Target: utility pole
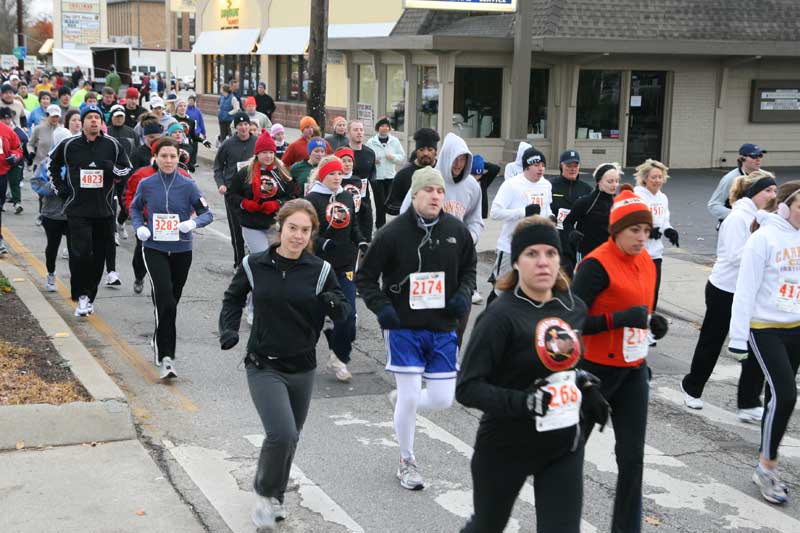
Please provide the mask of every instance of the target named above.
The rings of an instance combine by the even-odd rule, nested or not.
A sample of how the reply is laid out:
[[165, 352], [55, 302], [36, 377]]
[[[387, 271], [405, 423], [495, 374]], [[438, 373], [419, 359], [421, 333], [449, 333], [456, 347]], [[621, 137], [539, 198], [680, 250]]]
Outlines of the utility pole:
[[166, 43], [165, 47], [166, 65], [165, 96], [170, 93], [171, 85], [171, 50], [172, 28], [171, 21], [172, 23], [172, 14], [170, 0], [165, 0], [166, 26]]
[[[17, 0], [16, 4], [17, 16], [17, 46], [25, 46], [24, 26], [23, 15], [23, 5], [22, 0]], [[24, 68], [24, 59], [18, 59], [18, 66], [21, 73]]]
[[306, 106], [306, 113], [315, 119], [324, 133], [325, 127], [325, 107], [327, 40], [328, 18], [328, 0], [311, 0], [309, 48], [308, 53], [308, 88]]

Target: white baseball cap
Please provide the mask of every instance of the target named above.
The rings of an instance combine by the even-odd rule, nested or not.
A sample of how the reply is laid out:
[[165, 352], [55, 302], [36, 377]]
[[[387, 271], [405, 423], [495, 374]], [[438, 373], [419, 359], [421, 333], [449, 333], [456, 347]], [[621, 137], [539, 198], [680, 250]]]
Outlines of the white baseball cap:
[[47, 107], [46, 112], [46, 113], [48, 117], [52, 116], [56, 116], [61, 117], [61, 109], [59, 105], [52, 104]]
[[164, 102], [162, 98], [157, 96], [154, 96], [150, 98], [150, 108], [153, 109], [157, 107], [164, 108], [165, 106]]
[[111, 117], [118, 116], [116, 115], [121, 115], [125, 116], [126, 114], [124, 107], [121, 105], [117, 104], [113, 106], [112, 106], [110, 110], [110, 113]]

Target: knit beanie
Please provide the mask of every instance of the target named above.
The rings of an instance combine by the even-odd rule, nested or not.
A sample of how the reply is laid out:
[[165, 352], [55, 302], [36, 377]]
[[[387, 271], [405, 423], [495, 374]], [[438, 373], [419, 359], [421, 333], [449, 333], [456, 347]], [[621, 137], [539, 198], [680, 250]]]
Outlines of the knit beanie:
[[481, 155], [477, 154], [473, 156], [471, 172], [472, 175], [477, 175], [479, 176], [483, 174], [485, 170], [485, 160]]
[[433, 167], [426, 166], [415, 171], [412, 176], [411, 189], [411, 195], [412, 197], [420, 190], [428, 186], [436, 186], [445, 188], [445, 182], [441, 173]]
[[309, 156], [314, 149], [320, 147], [326, 150], [326, 142], [323, 138], [315, 137], [310, 139], [309, 140], [307, 146], [307, 152]]
[[142, 130], [144, 135], [159, 134], [163, 133], [163, 128], [160, 123], [157, 122], [153, 123], [143, 124]]
[[342, 122], [346, 124], [347, 124], [347, 120], [345, 117], [341, 116], [337, 116], [333, 119], [332, 123], [334, 126], [335, 127], [338, 123]]
[[185, 133], [183, 127], [181, 123], [174, 123], [168, 128], [167, 133], [168, 136], [171, 136], [174, 132], [179, 131], [182, 133]]
[[254, 150], [254, 154], [257, 155], [262, 152], [267, 151], [276, 152], [276, 144], [271, 135], [267, 130], [263, 130], [263, 131], [256, 141]]
[[94, 113], [100, 116], [102, 122], [104, 118], [103, 114], [97, 105], [92, 104], [90, 105], [86, 105], [81, 109], [80, 114], [81, 123], [89, 113]]
[[314, 118], [309, 116], [305, 116], [301, 118], [299, 125], [301, 131], [308, 127], [318, 128], [318, 125]]
[[545, 244], [556, 248], [561, 254], [561, 239], [555, 227], [548, 224], [526, 224], [514, 230], [511, 243], [511, 265], [515, 263], [523, 251], [529, 246], [540, 244]]
[[420, 128], [415, 132], [413, 137], [416, 143], [415, 150], [418, 150], [422, 148], [430, 148], [437, 149], [437, 143], [439, 142], [440, 138], [439, 134], [434, 130], [430, 128]]
[[134, 87], [130, 87], [126, 90], [125, 97], [127, 99], [138, 99], [139, 97], [139, 90]]
[[274, 123], [271, 128], [271, 134], [273, 137], [278, 134], [280, 133], [284, 133], [285, 131], [284, 127], [279, 123]]
[[609, 233], [613, 236], [630, 226], [638, 224], [649, 224], [652, 228], [653, 220], [650, 210], [645, 202], [633, 192], [633, 187], [629, 184], [623, 184], [620, 189], [621, 192], [616, 196], [610, 211], [609, 220]]
[[381, 117], [375, 124], [375, 131], [378, 131], [381, 126], [384, 125], [391, 127], [391, 123], [389, 119], [386, 117]]
[[533, 147], [530, 147], [523, 152], [522, 159], [522, 166], [523, 170], [524, 170], [535, 164], [540, 163], [546, 166], [546, 160], [544, 154], [539, 150]]
[[245, 107], [250, 105], [255, 106], [257, 105], [256, 99], [252, 96], [248, 96], [245, 100], [244, 105]]
[[350, 157], [353, 162], [355, 159], [354, 155], [354, 151], [351, 148], [347, 147], [340, 147], [335, 153], [336, 157], [340, 158], [340, 159], [345, 156], [346, 156]]

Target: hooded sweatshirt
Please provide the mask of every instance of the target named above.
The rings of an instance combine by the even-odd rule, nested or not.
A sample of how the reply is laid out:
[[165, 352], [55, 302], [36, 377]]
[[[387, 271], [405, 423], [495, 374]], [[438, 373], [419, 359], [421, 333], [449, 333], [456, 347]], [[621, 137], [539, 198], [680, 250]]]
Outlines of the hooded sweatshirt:
[[746, 350], [750, 329], [795, 328], [800, 327], [800, 252], [800, 232], [779, 214], [770, 214], [763, 219], [761, 227], [749, 238], [743, 250], [733, 303], [730, 327], [730, 348]]
[[521, 142], [519, 144], [515, 161], [507, 164], [504, 173], [504, 178], [508, 179], [522, 173], [523, 169], [522, 162], [522, 156], [527, 149], [532, 147], [532, 145], [526, 142]]
[[758, 210], [752, 199], [746, 197], [738, 200], [734, 203], [731, 212], [724, 220], [719, 229], [716, 254], [717, 259], [713, 267], [709, 282], [717, 288], [730, 293], [734, 293], [744, 246], [751, 234], [751, 225], [757, 216]]
[[[479, 184], [470, 173], [473, 157], [464, 140], [453, 133], [448, 133], [443, 142], [435, 168], [442, 174], [445, 184], [445, 201], [443, 210], [462, 221], [468, 228], [474, 244], [476, 245], [484, 228], [484, 224], [481, 213], [481, 189]], [[459, 176], [452, 176], [452, 166], [455, 159], [462, 154], [467, 156], [465, 165]], [[411, 205], [411, 193], [410, 188], [401, 206], [400, 213], [406, 211]]]
[[657, 239], [650, 238], [645, 242], [645, 246], [653, 259], [662, 259], [664, 247], [663, 241], [664, 237], [663, 234], [665, 230], [672, 228], [670, 221], [670, 214], [667, 196], [660, 190], [654, 195], [645, 187], [637, 185], [634, 189], [635, 194], [641, 198], [647, 205], [651, 212], [653, 219], [653, 228], [658, 228], [663, 235]]
[[[406, 156], [399, 139], [392, 135], [388, 135], [385, 140], [381, 139], [379, 134], [374, 135], [365, 143], [375, 152], [376, 158], [376, 178], [379, 180], [389, 180], [394, 178], [397, 169], [397, 165], [404, 163]], [[391, 160], [386, 156], [392, 156]]]
[[362, 235], [355, 214], [355, 206], [353, 196], [341, 187], [334, 193], [327, 186], [320, 182], [315, 182], [306, 197], [314, 206], [320, 222], [319, 232], [315, 239], [315, 255], [329, 262], [336, 273], [350, 272], [354, 270], [358, 244], [367, 241]]
[[502, 252], [511, 253], [511, 237], [518, 222], [525, 217], [526, 207], [530, 204], [540, 204], [540, 216], [550, 217], [550, 206], [552, 202], [552, 186], [549, 181], [542, 176], [537, 182], [533, 182], [521, 173], [510, 178], [506, 177], [504, 182], [500, 187], [495, 196], [490, 209], [490, 219], [495, 220], [500, 220], [504, 222], [497, 243], [497, 249]]

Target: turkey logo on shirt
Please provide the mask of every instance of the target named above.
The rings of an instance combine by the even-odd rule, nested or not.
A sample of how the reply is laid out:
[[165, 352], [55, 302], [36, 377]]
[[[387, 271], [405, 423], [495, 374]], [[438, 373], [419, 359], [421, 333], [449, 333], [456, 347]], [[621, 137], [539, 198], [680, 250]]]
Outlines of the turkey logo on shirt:
[[326, 209], [326, 219], [329, 225], [335, 229], [342, 229], [348, 227], [350, 223], [351, 216], [349, 208], [345, 204], [334, 201], [329, 203]]
[[538, 356], [546, 368], [554, 372], [558, 372], [568, 370], [576, 365], [581, 355], [581, 346], [577, 334], [565, 321], [556, 317], [542, 319], [537, 325], [535, 332], [535, 348]]
[[265, 197], [270, 198], [274, 197], [278, 192], [278, 187], [276, 182], [274, 178], [268, 175], [262, 175], [260, 178], [260, 188], [261, 192]]
[[360, 209], [361, 203], [361, 196], [359, 188], [356, 186], [351, 184], [347, 184], [343, 186], [344, 190], [352, 195], [354, 202], [355, 212], [358, 213]]

